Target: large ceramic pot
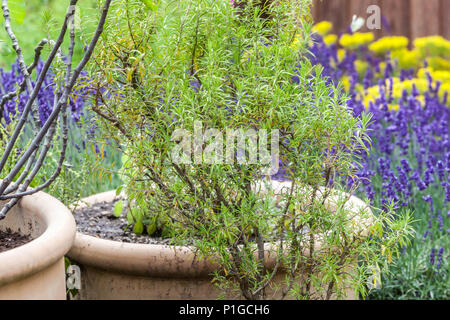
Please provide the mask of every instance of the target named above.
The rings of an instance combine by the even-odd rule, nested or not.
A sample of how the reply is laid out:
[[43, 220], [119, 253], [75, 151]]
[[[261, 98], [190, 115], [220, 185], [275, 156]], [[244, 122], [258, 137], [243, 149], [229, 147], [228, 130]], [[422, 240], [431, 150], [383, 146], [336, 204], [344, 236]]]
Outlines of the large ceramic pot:
[[[22, 198], [0, 223], [0, 230], [4, 231], [9, 230], [25, 235], [30, 235], [33, 240], [22, 246], [0, 253], [0, 299], [66, 299], [66, 288], [64, 256], [72, 246], [76, 233], [75, 222], [71, 213], [61, 202], [45, 193], [40, 192], [33, 195]], [[0, 208], [5, 203], [0, 202]]]
[[[81, 288], [75, 298], [80, 299], [189, 299], [197, 300], [204, 299], [218, 299], [219, 291], [211, 282], [211, 274], [217, 267], [206, 260], [199, 260], [195, 258], [195, 253], [190, 248], [181, 246], [173, 247], [151, 244], [135, 244], [101, 239], [77, 232], [74, 244], [68, 255], [72, 262], [79, 265], [81, 270]], [[102, 202], [112, 202], [116, 196], [115, 191], [109, 191], [83, 199], [81, 206], [87, 206]], [[365, 203], [353, 196], [349, 202], [349, 210], [356, 212], [367, 207]], [[354, 290], [349, 287], [345, 299], [355, 299]], [[274, 260], [269, 254], [265, 267], [273, 268]], [[371, 223], [371, 217], [362, 221], [367, 225]], [[280, 183], [275, 187], [280, 189], [286, 184]], [[283, 279], [283, 273], [278, 278]], [[361, 225], [361, 220], [356, 222]]]

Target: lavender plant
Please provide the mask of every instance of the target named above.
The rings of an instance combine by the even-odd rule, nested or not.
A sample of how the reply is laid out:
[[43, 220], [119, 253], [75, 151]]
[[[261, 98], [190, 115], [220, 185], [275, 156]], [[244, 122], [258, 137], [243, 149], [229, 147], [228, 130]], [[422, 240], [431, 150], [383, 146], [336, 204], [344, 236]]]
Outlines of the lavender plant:
[[[382, 39], [370, 47], [381, 51], [381, 44], [387, 48], [382, 56], [370, 51], [366, 44], [355, 50], [346, 50], [338, 57], [340, 49], [337, 44], [326, 44], [323, 37], [318, 37], [311, 49], [314, 64], [322, 65], [326, 74], [336, 83], [342, 79], [349, 79], [347, 90], [350, 96], [349, 105], [356, 116], [367, 110], [373, 114], [370, 135], [374, 148], [370, 155], [364, 155], [361, 167], [357, 175], [362, 183], [359, 194], [368, 198], [375, 206], [385, 207], [394, 201], [397, 211], [407, 209], [414, 212], [415, 238], [410, 246], [403, 248], [402, 253], [390, 269], [390, 273], [382, 273], [382, 288], [372, 292], [371, 298], [386, 299], [449, 299], [448, 279], [449, 223], [448, 217], [450, 196], [449, 179], [450, 166], [449, 159], [449, 148], [450, 110], [448, 106], [448, 85], [444, 82], [448, 67], [443, 59], [450, 56], [445, 49], [449, 42], [436, 37], [415, 40], [415, 45], [420, 47], [419, 52], [433, 52], [427, 57], [413, 51], [403, 49], [403, 53], [414, 57], [406, 64], [393, 49], [398, 47], [397, 38]], [[419, 44], [428, 42], [435, 44], [429, 49]], [[361, 63], [367, 67], [361, 72]], [[426, 68], [432, 64], [435, 70]]]
[[[366, 295], [364, 284], [371, 272], [366, 266], [384, 267], [382, 252], [396, 253], [397, 244], [403, 244], [409, 231], [408, 217], [392, 219], [393, 211], [387, 209], [374, 218], [366, 206], [354, 212], [364, 221], [357, 224], [349, 215], [348, 202], [352, 189], [342, 187], [341, 178], [355, 175], [361, 154], [371, 146], [366, 134], [370, 118], [366, 113], [354, 118], [347, 106], [348, 97], [339, 93], [341, 89], [328, 85], [322, 69], [311, 65], [306, 51], [310, 36], [309, 12], [310, 0], [296, 0], [279, 2], [263, 1], [236, 2], [199, 0], [191, 1], [162, 1], [157, 5], [150, 1], [122, 0], [114, 3], [113, 12], [106, 24], [106, 30], [95, 53], [92, 71], [94, 96], [93, 109], [104, 121], [105, 135], [118, 141], [124, 153], [125, 190], [130, 208], [129, 219], [136, 233], [154, 234], [159, 219], [163, 221], [173, 244], [193, 245], [199, 258], [208, 258], [221, 267], [214, 275], [215, 282], [227, 294], [251, 299], [284, 298], [288, 296], [303, 299], [326, 299], [342, 297], [348, 286]], [[199, 121], [207, 131], [219, 134], [229, 129], [262, 130], [272, 133], [265, 145], [279, 132], [280, 155], [288, 185], [288, 192], [275, 191], [269, 173], [263, 173], [264, 163], [233, 162], [229, 163], [211, 161], [188, 152], [181, 163], [173, 157], [173, 150], [190, 144], [184, 138], [198, 129]], [[230, 154], [232, 158], [249, 157], [255, 150], [245, 148]], [[211, 147], [209, 138], [198, 141], [196, 147], [203, 151]], [[349, 267], [362, 260], [367, 262], [348, 272]], [[272, 267], [266, 264], [269, 256], [275, 258]], [[277, 283], [281, 271], [287, 277]], [[295, 51], [290, 47], [295, 40], [297, 44]]]
[[[111, 147], [96, 140], [96, 119], [89, 107], [88, 101], [90, 93], [89, 86], [90, 80], [86, 73], [82, 71], [80, 79], [69, 97], [68, 114], [68, 132], [69, 142], [66, 148], [66, 158], [62, 166], [61, 174], [45, 191], [59, 199], [67, 205], [73, 204], [86, 196], [115, 188], [119, 185], [117, 171], [120, 166], [120, 155]], [[51, 67], [44, 80], [43, 85], [37, 97], [39, 110], [39, 116], [42, 127], [51, 112], [51, 108], [55, 97], [56, 76]], [[23, 92], [15, 99], [4, 104], [0, 121], [4, 127], [12, 126], [22, 113], [29, 96], [27, 92]], [[0, 94], [3, 95], [14, 90], [23, 80], [18, 64], [16, 63], [11, 66], [11, 71], [0, 70], [1, 87]], [[44, 181], [57, 168], [60, 148], [57, 144], [49, 152], [48, 161], [30, 184], [30, 187], [35, 187], [39, 181]], [[28, 124], [24, 130], [17, 144], [19, 150], [25, 148], [27, 144], [33, 137], [33, 129]], [[36, 67], [36, 73], [38, 77], [43, 66], [43, 62], [39, 61]], [[32, 80], [33, 86], [36, 81]]]
[[[102, 32], [111, 1], [105, 1], [96, 30], [80, 63], [73, 69], [72, 62], [75, 40], [75, 25], [73, 21], [77, 0], [71, 0], [60, 33], [56, 41], [43, 39], [36, 48], [33, 63], [28, 66], [25, 62], [21, 47], [11, 26], [11, 18], [7, 0], [2, 0], [2, 9], [6, 30], [17, 56], [17, 62], [24, 80], [13, 90], [1, 96], [0, 109], [9, 101], [17, 97], [16, 102], [16, 109], [20, 114], [17, 120], [2, 130], [2, 156], [0, 160], [0, 172], [3, 178], [0, 184], [0, 200], [8, 200], [0, 212], [0, 219], [4, 218], [7, 212], [18, 202], [21, 197], [35, 193], [46, 188], [54, 181], [61, 171], [66, 153], [68, 134], [67, 108], [70, 102], [69, 98], [76, 83], [83, 69], [89, 60]], [[28, 188], [43, 166], [49, 151], [59, 139], [61, 143], [57, 167], [50, 177], [44, 182], [32, 188]], [[41, 90], [51, 66], [57, 75], [53, 92], [54, 96], [53, 103], [47, 108], [39, 106], [39, 95], [45, 94]], [[16, 146], [19, 140], [25, 131], [26, 123], [31, 119], [33, 130], [33, 137], [24, 150], [17, 151]], [[46, 45], [50, 46], [50, 52], [34, 82], [31, 76], [38, 64], [42, 50]], [[61, 51], [61, 46], [68, 30], [70, 41], [67, 57], [63, 58]], [[20, 108], [20, 95], [24, 90], [29, 94]]]

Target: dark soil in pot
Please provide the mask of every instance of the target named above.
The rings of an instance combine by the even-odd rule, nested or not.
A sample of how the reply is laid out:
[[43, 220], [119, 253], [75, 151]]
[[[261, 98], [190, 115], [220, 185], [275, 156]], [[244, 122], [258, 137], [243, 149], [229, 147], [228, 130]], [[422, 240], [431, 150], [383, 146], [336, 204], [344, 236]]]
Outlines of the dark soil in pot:
[[18, 233], [10, 232], [12, 231], [8, 228], [5, 232], [0, 230], [0, 253], [6, 251], [19, 247], [33, 240], [29, 235], [22, 235]]
[[159, 237], [145, 235], [136, 235], [132, 230], [132, 226], [128, 226], [127, 218], [123, 215], [118, 218], [114, 216], [114, 206], [115, 202], [101, 202], [89, 207], [87, 207], [75, 210], [74, 217], [76, 221], [78, 232], [103, 239], [129, 243], [150, 244], [169, 244], [170, 240]]
[[[114, 214], [114, 205], [119, 199], [116, 200], [108, 202], [103, 201], [90, 206], [77, 209], [73, 212], [77, 227], [77, 231], [81, 233], [103, 239], [129, 243], [170, 245], [172, 239], [168, 238], [163, 238], [159, 236], [145, 234], [139, 235], [133, 233], [133, 226], [128, 224], [125, 212], [118, 219]], [[193, 245], [192, 239], [184, 239], [184, 245]], [[304, 228], [301, 232], [307, 232]]]

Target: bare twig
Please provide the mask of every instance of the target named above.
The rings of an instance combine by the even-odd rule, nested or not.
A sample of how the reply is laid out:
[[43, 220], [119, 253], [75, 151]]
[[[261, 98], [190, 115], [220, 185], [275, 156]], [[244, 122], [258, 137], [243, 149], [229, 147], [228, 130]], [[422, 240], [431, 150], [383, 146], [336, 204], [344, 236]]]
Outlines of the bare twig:
[[[4, 218], [6, 214], [18, 201], [21, 197], [35, 193], [48, 187], [57, 177], [61, 171], [65, 157], [68, 137], [67, 116], [67, 107], [69, 96], [81, 72], [89, 60], [102, 32], [110, 6], [112, 0], [106, 0], [95, 32], [86, 52], [78, 66], [72, 71], [72, 61], [75, 42], [75, 33], [73, 21], [77, 0], [71, 0], [70, 5], [57, 40], [54, 45], [33, 88], [29, 71], [35, 68], [40, 56], [40, 52], [47, 41], [41, 41], [35, 52], [35, 60], [31, 66], [27, 68], [23, 60], [22, 50], [11, 28], [9, 12], [7, 0], [3, 0], [2, 7], [6, 30], [11, 39], [18, 58], [21, 71], [25, 78], [24, 82], [29, 93], [28, 101], [0, 161], [0, 172], [2, 171], [22, 130], [29, 113], [37, 114], [33, 108], [38, 106], [35, 101], [44, 79], [52, 63], [59, 53], [68, 25], [70, 29], [70, 38], [69, 53], [67, 61], [65, 78], [60, 85], [54, 103], [52, 112], [44, 124], [37, 131], [29, 146], [11, 169], [0, 185], [0, 200], [11, 200], [0, 209], [0, 219]], [[43, 184], [33, 189], [26, 190], [43, 165], [47, 154], [51, 147], [59, 116], [61, 118], [62, 146], [57, 167], [51, 177]], [[27, 164], [18, 181], [10, 186], [13, 179], [26, 164]], [[39, 157], [34, 164], [34, 158], [42, 145]], [[18, 187], [23, 180], [24, 182]]]

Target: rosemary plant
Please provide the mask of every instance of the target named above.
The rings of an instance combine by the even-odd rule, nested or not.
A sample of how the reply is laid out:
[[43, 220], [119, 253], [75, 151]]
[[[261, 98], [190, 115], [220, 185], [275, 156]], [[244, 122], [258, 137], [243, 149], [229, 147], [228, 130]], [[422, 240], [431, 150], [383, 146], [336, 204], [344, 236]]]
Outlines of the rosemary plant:
[[[172, 244], [191, 244], [200, 258], [209, 259], [219, 265], [213, 279], [227, 297], [234, 295], [248, 299], [268, 299], [273, 298], [326, 299], [343, 297], [348, 287], [364, 295], [366, 281], [396, 250], [398, 243], [403, 244], [409, 231], [408, 217], [392, 219], [393, 210], [384, 210], [373, 216], [368, 206], [350, 209], [352, 191], [344, 182], [356, 172], [360, 155], [368, 150], [371, 144], [366, 133], [370, 115], [352, 116], [340, 85], [335, 85], [322, 76], [322, 68], [312, 66], [306, 55], [311, 35], [310, 0], [262, 1], [195, 0], [189, 1], [159, 1], [117, 0], [112, 7], [113, 13], [104, 25], [106, 29], [95, 52], [91, 73], [95, 94], [93, 109], [104, 121], [105, 137], [117, 139], [124, 154], [123, 174], [129, 209], [128, 218], [136, 233], [160, 234], [172, 238]], [[274, 182], [273, 177], [287, 182]]]

